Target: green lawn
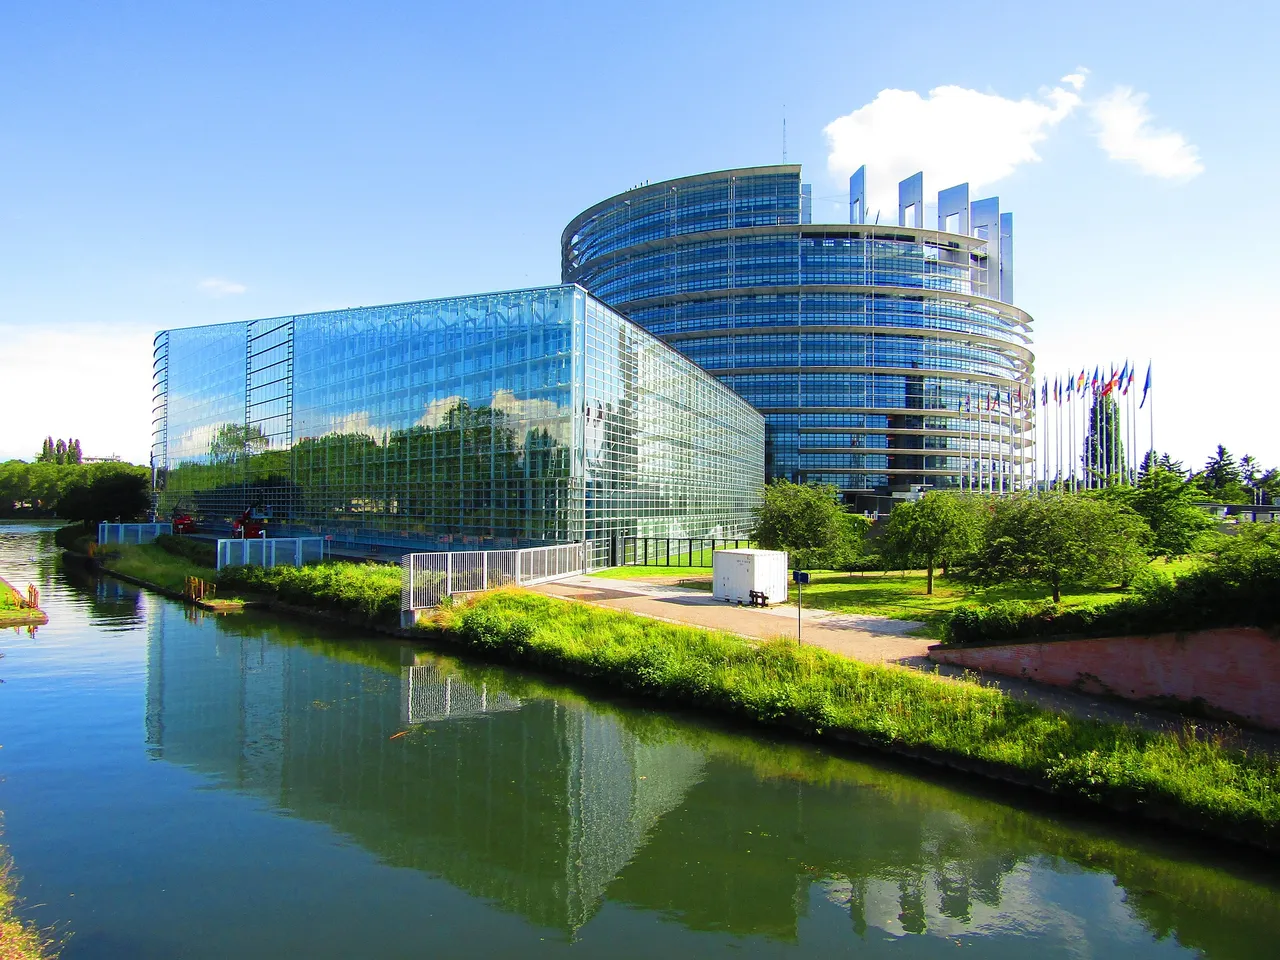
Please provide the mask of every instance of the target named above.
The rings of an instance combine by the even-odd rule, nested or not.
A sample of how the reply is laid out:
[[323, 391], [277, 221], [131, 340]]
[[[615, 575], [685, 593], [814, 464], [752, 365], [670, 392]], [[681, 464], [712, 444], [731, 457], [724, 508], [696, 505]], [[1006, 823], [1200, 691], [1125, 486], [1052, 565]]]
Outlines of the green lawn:
[[706, 588], [710, 590], [711, 566], [699, 567], [679, 566], [650, 566], [628, 565], [597, 571], [591, 576], [607, 579], [634, 579], [641, 580], [660, 577], [705, 578]]
[[[926, 594], [927, 575], [922, 571], [883, 573], [847, 573], [831, 571], [811, 571], [811, 582], [804, 590], [804, 604], [808, 607], [846, 613], [867, 614], [925, 622], [925, 635], [933, 635], [932, 628], [962, 601], [991, 602], [1001, 600], [1036, 600], [1050, 598], [1046, 588], [1006, 585], [983, 587], [952, 578], [935, 576], [933, 595]], [[663, 577], [699, 578], [702, 582], [684, 584], [710, 589], [711, 569], [664, 566], [624, 566], [598, 572], [592, 576], [608, 579], [645, 579]], [[1065, 606], [1102, 605], [1126, 596], [1119, 587], [1104, 588], [1069, 586], [1063, 589], [1062, 599]], [[1197, 563], [1192, 557], [1171, 562], [1158, 560], [1151, 565], [1176, 577]], [[797, 589], [793, 583], [790, 589], [789, 602], [796, 602]]]

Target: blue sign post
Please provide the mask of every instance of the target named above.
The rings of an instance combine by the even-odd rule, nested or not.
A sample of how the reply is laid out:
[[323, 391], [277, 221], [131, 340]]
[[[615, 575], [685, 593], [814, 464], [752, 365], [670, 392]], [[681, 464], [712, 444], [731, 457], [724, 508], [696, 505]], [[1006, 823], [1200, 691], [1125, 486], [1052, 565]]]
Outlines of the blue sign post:
[[803, 585], [810, 582], [810, 574], [805, 571], [795, 570], [793, 573], [793, 580], [797, 584], [798, 592], [797, 633], [797, 644], [801, 646], [801, 635], [802, 625], [801, 621], [802, 607], [802, 599]]

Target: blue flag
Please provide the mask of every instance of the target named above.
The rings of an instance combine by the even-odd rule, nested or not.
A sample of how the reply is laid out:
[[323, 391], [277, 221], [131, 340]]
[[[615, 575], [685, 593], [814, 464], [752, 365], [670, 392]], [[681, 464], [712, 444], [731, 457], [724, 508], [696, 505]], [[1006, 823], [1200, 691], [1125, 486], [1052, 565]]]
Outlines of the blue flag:
[[1139, 408], [1142, 409], [1152, 385], [1152, 366], [1150, 360], [1143, 388], [1143, 393]]

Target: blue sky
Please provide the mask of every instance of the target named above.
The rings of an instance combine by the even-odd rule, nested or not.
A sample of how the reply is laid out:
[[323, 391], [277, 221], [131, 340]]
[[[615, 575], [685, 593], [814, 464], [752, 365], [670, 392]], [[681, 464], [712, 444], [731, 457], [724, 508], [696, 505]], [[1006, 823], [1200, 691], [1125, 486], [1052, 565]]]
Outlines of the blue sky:
[[1278, 11], [1273, 4], [1019, 4], [903, 9], [862, 3], [686, 3], [32, 4], [0, 1], [0, 458], [34, 455], [44, 434], [80, 436], [88, 454], [116, 453], [145, 462], [149, 439], [150, 335], [160, 328], [558, 282], [559, 231], [582, 208], [639, 182], [781, 159], [784, 104], [789, 156], [815, 185], [815, 220], [847, 221], [847, 165], [863, 155], [872, 165], [872, 194], [894, 190], [893, 171], [926, 168], [926, 195], [966, 178], [1015, 214], [1017, 303], [1033, 314], [1040, 371], [1155, 358], [1158, 447], [1199, 465], [1217, 441], [1280, 466], [1273, 365], [1280, 350], [1280, 317], [1269, 282], [1280, 259], [1275, 157], [1280, 154]]

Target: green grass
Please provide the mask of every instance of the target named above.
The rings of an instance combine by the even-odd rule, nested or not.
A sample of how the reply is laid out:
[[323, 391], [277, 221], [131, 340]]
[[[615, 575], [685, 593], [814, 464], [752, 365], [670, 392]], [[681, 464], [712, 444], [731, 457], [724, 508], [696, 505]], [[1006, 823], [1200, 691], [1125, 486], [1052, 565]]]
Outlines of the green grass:
[[212, 569], [167, 552], [155, 544], [129, 545], [116, 544], [98, 548], [95, 555], [110, 572], [117, 572], [180, 592], [184, 590], [186, 578], [191, 576], [213, 581], [215, 573]]
[[12, 874], [12, 863], [5, 849], [0, 847], [0, 957], [4, 960], [53, 960], [58, 951], [54, 941], [31, 924], [22, 922], [16, 915], [18, 903], [15, 891], [15, 883]]
[[641, 580], [658, 577], [683, 578], [705, 578], [709, 590], [712, 573], [712, 567], [666, 566], [643, 566], [627, 565], [594, 572], [591, 576], [606, 579], [626, 580], [631, 579]]
[[1191, 733], [1158, 733], [1053, 714], [973, 682], [959, 682], [898, 668], [869, 666], [817, 649], [780, 642], [756, 644], [730, 634], [674, 625], [516, 590], [502, 590], [437, 610], [427, 627], [493, 658], [554, 669], [593, 679], [627, 691], [817, 734], [845, 732], [894, 748], [924, 748], [954, 757], [986, 762], [1060, 794], [1096, 802], [1171, 806], [1213, 827], [1250, 831], [1272, 845], [1280, 842], [1280, 771], [1272, 757], [1247, 752], [1221, 740], [1205, 741]]
[[185, 556], [177, 556], [158, 544], [114, 545], [96, 552], [108, 572], [117, 572], [176, 591], [183, 591], [188, 576], [218, 583], [218, 600], [250, 597], [274, 597], [288, 603], [346, 614], [355, 614], [369, 620], [395, 624], [400, 610], [400, 569], [396, 565], [334, 561], [297, 568], [231, 567], [220, 573]]
[[6, 581], [0, 578], [0, 610], [16, 610], [20, 609], [20, 596], [17, 590]]
[[291, 567], [264, 568], [247, 566], [227, 568], [218, 577], [219, 588], [230, 594], [271, 594], [285, 602], [341, 613], [358, 615], [372, 622], [395, 624], [399, 616], [401, 597], [401, 572], [398, 566], [389, 564], [331, 561], [299, 568]]
[[[850, 573], [831, 571], [811, 571], [811, 583], [804, 588], [805, 607], [836, 612], [873, 615], [923, 622], [926, 626], [920, 633], [929, 636], [940, 636], [941, 623], [962, 602], [988, 603], [1005, 600], [1045, 600], [1049, 594], [1044, 588], [1007, 585], [984, 587], [963, 580], [935, 575], [933, 595], [926, 594], [927, 578], [923, 571]], [[684, 585], [710, 589], [711, 569], [663, 566], [624, 566], [597, 572], [593, 576], [608, 579], [645, 579], [663, 577], [701, 578], [702, 583], [692, 582]], [[1069, 585], [1062, 590], [1064, 608], [1105, 605], [1127, 595], [1120, 587], [1100, 588]], [[1174, 561], [1154, 560], [1154, 568], [1176, 576], [1193, 568], [1200, 561], [1189, 557]], [[797, 586], [791, 584], [788, 601], [795, 604], [797, 598]]]

